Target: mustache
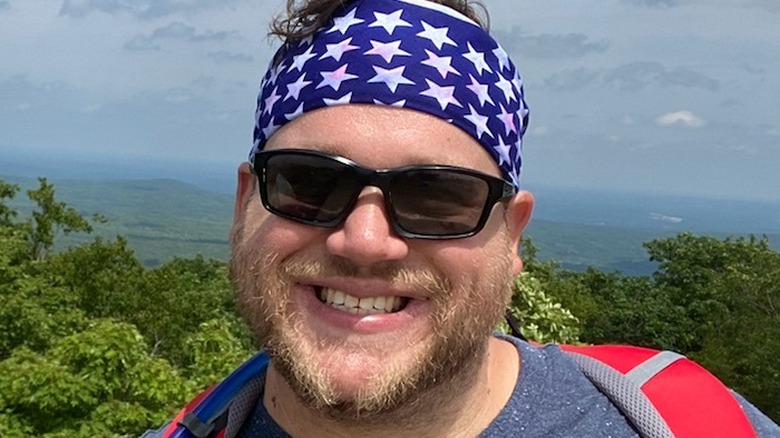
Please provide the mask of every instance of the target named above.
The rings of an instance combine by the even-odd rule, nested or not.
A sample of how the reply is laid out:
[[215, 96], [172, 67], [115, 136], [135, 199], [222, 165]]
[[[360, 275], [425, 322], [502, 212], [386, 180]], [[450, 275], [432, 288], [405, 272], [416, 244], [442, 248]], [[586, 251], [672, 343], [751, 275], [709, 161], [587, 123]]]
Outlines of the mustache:
[[395, 262], [382, 262], [366, 266], [360, 266], [348, 259], [337, 256], [325, 256], [314, 259], [310, 258], [292, 257], [281, 262], [278, 270], [283, 281], [289, 282], [328, 277], [345, 277], [378, 279], [400, 288], [409, 288], [426, 291], [432, 296], [443, 296], [448, 294], [451, 289], [450, 281], [443, 275], [430, 268], [422, 267], [411, 267]]

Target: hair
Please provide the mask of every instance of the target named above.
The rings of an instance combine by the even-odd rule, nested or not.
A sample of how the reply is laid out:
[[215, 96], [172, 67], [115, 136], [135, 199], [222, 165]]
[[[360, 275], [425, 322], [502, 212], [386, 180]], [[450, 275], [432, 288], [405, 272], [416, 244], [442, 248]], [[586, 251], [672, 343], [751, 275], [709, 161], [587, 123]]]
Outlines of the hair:
[[[341, 7], [352, 3], [357, 0], [287, 0], [287, 16], [277, 16], [271, 24], [270, 34], [281, 38], [286, 44], [303, 39], [313, 34], [326, 24], [336, 10]], [[431, 1], [449, 7], [475, 21], [485, 30], [489, 31], [489, 17], [484, 5], [477, 0], [429, 0]]]

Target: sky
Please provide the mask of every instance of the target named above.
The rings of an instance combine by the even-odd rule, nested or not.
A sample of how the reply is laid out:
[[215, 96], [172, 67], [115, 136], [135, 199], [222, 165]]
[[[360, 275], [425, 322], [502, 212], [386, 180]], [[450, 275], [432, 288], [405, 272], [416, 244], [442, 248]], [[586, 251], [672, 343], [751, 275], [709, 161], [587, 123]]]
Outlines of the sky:
[[[774, 0], [485, 0], [491, 19], [491, 33], [508, 50], [523, 77], [532, 117], [526, 139], [523, 185], [624, 190], [780, 202], [780, 1]], [[266, 35], [270, 18], [284, 10], [284, 0], [0, 0], [0, 158], [22, 154], [45, 163], [83, 160], [113, 162], [139, 159], [152, 163], [206, 162], [217, 171], [233, 175], [237, 164], [245, 160], [251, 144], [257, 86], [277, 43]]]

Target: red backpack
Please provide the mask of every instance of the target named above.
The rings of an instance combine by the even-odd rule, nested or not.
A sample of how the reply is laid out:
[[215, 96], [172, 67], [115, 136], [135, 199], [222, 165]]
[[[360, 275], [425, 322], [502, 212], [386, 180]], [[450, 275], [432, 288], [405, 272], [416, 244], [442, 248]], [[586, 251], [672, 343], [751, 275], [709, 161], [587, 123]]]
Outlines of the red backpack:
[[[639, 347], [610, 345], [594, 346], [560, 345], [601, 392], [609, 398], [635, 427], [640, 436], [650, 438], [709, 438], [714, 437], [755, 438], [756, 434], [749, 420], [731, 391], [714, 376], [698, 364], [676, 353]], [[269, 357], [262, 351], [243, 365], [224, 380], [197, 397], [181, 411], [164, 431], [162, 438], [224, 438], [230, 405], [238, 394], [256, 382], [267, 366]]]

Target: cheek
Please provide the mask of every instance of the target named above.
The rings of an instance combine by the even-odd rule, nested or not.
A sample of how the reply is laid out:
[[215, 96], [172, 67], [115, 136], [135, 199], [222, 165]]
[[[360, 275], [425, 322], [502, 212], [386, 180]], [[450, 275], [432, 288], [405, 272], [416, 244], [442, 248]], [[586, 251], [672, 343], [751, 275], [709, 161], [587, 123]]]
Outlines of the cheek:
[[504, 221], [495, 221], [500, 224], [494, 230], [487, 227], [477, 236], [457, 242], [445, 243], [431, 253], [431, 262], [448, 277], [461, 284], [465, 283], [473, 285], [485, 281], [495, 282], [501, 280], [505, 277], [508, 281], [512, 276], [511, 263], [508, 262], [513, 254], [506, 232], [502, 227]]
[[241, 239], [242, 245], [254, 245], [260, 254], [277, 254], [284, 257], [306, 245], [323, 232], [318, 228], [298, 223], [273, 215], [261, 206], [257, 208], [249, 208]]

